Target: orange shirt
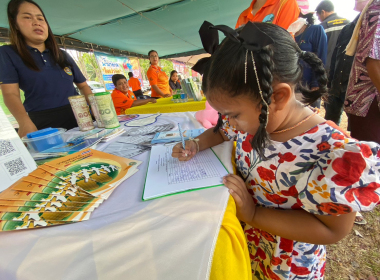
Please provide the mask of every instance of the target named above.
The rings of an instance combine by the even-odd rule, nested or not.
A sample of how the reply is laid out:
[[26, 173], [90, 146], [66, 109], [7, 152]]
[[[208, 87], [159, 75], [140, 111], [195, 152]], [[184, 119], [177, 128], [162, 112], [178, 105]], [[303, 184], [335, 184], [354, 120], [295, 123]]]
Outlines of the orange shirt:
[[[149, 80], [151, 86], [156, 85], [157, 85], [160, 90], [164, 93], [166, 94], [170, 94], [169, 80], [166, 74], [161, 67], [151, 65], [147, 72], [147, 76]], [[152, 87], [151, 97], [161, 97], [163, 96], [159, 95]]]
[[111, 95], [115, 108], [117, 115], [120, 115], [125, 114], [126, 109], [128, 109], [132, 107], [133, 103], [136, 99], [136, 98], [132, 91], [128, 91], [128, 95], [127, 95], [116, 89], [114, 89]]
[[136, 78], [133, 77], [129, 79], [128, 82], [129, 87], [133, 88], [132, 89], [132, 91], [136, 91], [141, 89], [141, 85], [139, 80]]
[[245, 24], [249, 21], [254, 22], [263, 22], [272, 23], [281, 27], [287, 30], [290, 25], [298, 19], [300, 12], [298, 5], [296, 0], [267, 0], [265, 4], [258, 11], [254, 16], [252, 13], [253, 7], [257, 0], [253, 0], [249, 8], [242, 12], [238, 19], [235, 29]]

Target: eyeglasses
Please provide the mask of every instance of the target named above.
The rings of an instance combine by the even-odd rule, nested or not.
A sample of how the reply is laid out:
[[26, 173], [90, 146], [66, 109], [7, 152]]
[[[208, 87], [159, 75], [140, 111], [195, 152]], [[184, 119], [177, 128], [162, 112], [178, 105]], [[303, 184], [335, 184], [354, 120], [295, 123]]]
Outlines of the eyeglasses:
[[158, 58], [158, 55], [151, 55], [150, 58]]

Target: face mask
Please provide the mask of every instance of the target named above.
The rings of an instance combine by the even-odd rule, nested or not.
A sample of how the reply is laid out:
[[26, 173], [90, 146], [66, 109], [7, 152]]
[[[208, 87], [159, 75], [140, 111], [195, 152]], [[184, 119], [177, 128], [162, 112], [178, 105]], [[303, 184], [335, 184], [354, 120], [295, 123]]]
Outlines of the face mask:
[[355, 0], [355, 6], [354, 10], [360, 12], [362, 12], [365, 7], [369, 1], [370, 0]]
[[287, 31], [292, 34], [294, 35], [296, 33], [304, 26], [307, 25], [307, 20], [304, 18], [298, 18], [297, 20], [290, 25]]

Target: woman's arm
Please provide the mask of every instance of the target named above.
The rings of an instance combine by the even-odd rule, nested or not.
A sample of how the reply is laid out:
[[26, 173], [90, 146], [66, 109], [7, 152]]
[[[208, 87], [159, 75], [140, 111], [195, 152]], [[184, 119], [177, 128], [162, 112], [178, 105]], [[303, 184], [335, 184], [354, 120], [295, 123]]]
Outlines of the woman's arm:
[[155, 103], [157, 102], [156, 99], [152, 98], [148, 99], [145, 99], [135, 100], [132, 105], [131, 107], [139, 106], [144, 105], [148, 103]]
[[76, 83], [76, 85], [80, 91], [82, 95], [84, 95], [88, 104], [90, 104], [89, 100], [88, 99], [88, 95], [91, 94], [92, 94], [91, 88], [88, 86], [87, 82], [82, 82], [84, 83]]
[[375, 59], [371, 58], [367, 58], [366, 61], [366, 65], [369, 77], [379, 93], [380, 93], [380, 60]]
[[159, 94], [160, 96], [165, 97], [169, 97], [172, 95], [170, 94], [166, 94], [161, 91], [157, 85], [151, 85], [151, 88], [155, 90], [155, 92]]
[[2, 84], [1, 89], [3, 96], [5, 104], [9, 110], [16, 119], [19, 125], [18, 133], [20, 137], [24, 137], [27, 134], [38, 130], [28, 115], [23, 105], [20, 97], [20, 93], [19, 84]]
[[253, 202], [251, 194], [248, 193], [246, 186], [242, 178], [236, 175], [230, 174], [224, 178], [223, 182], [229, 190], [236, 203], [237, 209], [237, 217], [242, 221], [256, 228], [264, 230], [272, 234], [280, 236], [287, 239], [316, 244], [331, 244], [340, 240], [349, 233], [353, 225], [355, 217], [355, 212], [338, 216], [330, 216], [314, 215], [303, 210], [283, 210], [271, 208], [259, 207]]

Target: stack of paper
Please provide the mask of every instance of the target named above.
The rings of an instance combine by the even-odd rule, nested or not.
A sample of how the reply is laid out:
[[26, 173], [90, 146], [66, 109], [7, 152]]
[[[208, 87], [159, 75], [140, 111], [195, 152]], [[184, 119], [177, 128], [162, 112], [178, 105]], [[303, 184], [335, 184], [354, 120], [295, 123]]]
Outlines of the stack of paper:
[[116, 129], [109, 130], [107, 129], [95, 129], [89, 132], [82, 133], [78, 136], [74, 136], [68, 141], [62, 144], [53, 147], [38, 153], [32, 155], [35, 160], [45, 159], [59, 157], [78, 152], [79, 151], [90, 148], [95, 149], [97, 145], [101, 142], [107, 142], [116, 137], [126, 132], [121, 128]]
[[110, 140], [115, 138], [124, 133], [125, 133], [125, 130], [122, 128], [116, 128], [118, 129], [113, 129], [112, 131], [107, 133], [107, 134], [102, 135], [102, 139], [101, 142], [106, 142], [110, 141]]
[[88, 220], [91, 214], [103, 201], [109, 197], [119, 184], [137, 172], [137, 167], [141, 162], [112, 155], [91, 149], [88, 149], [41, 165], [27, 176], [22, 178], [0, 194], [0, 231], [6, 231], [64, 224], [81, 221]]
[[118, 115], [117, 117], [119, 121], [119, 122], [123, 122], [132, 120], [138, 117], [138, 115]]
[[122, 128], [110, 129], [101, 129], [97, 128], [86, 132], [76, 131], [66, 133], [72, 135], [66, 142], [69, 144], [77, 145], [81, 143], [86, 140], [95, 139], [101, 139], [101, 142], [106, 142], [124, 133], [126, 131]]
[[[180, 142], [182, 139], [179, 131], [170, 131], [166, 132], [160, 132], [155, 135], [151, 142], [152, 144], [165, 143], [176, 142]], [[197, 137], [198, 136], [204, 132], [203, 128], [199, 129], [186, 130], [182, 131], [183, 139], [186, 140]]]
[[160, 125], [143, 127], [139, 127], [131, 129], [130, 129], [127, 131], [126, 131], [125, 135], [130, 136], [138, 136], [145, 135], [154, 134], [158, 132], [166, 131], [170, 131], [175, 126], [172, 124], [163, 124], [165, 125]]
[[150, 147], [148, 146], [141, 145], [131, 144], [120, 142], [113, 142], [104, 149], [103, 151], [107, 153], [127, 158], [132, 158], [140, 154], [150, 150]]

